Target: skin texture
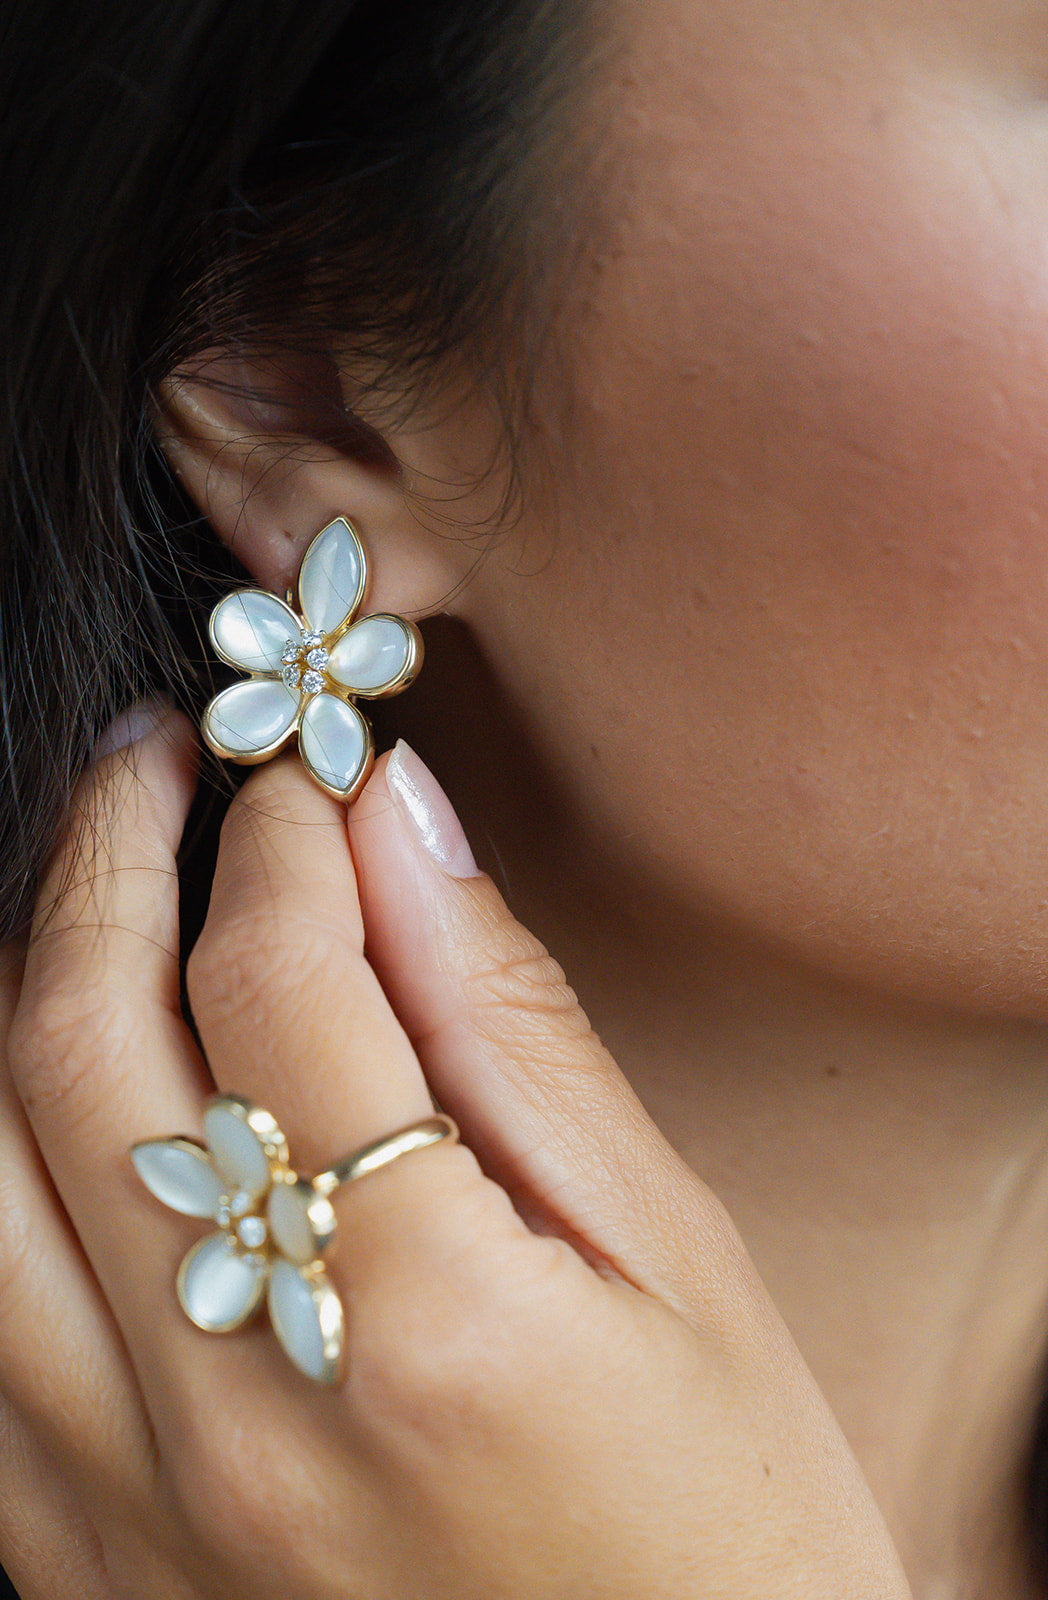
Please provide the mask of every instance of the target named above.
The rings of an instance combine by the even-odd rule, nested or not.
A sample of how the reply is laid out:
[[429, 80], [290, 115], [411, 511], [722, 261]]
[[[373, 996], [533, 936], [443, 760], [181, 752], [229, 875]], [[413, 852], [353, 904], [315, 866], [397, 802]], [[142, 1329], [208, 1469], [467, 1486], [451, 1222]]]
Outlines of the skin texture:
[[[177, 471], [259, 581], [281, 593], [309, 539], [334, 512], [352, 513], [376, 558], [372, 607], [454, 617], [405, 711], [409, 731], [455, 795], [478, 857], [500, 875], [516, 913], [558, 954], [603, 1038], [666, 1138], [724, 1205], [862, 1468], [920, 1600], [1035, 1595], [1019, 1531], [1020, 1473], [1042, 1379], [1048, 1204], [1046, 744], [1048, 731], [1045, 517], [1048, 347], [1044, 220], [1048, 208], [1047, 17], [1026, 0], [760, 6], [652, 0], [627, 7], [588, 125], [602, 165], [594, 251], [573, 269], [551, 363], [538, 380], [521, 518], [488, 537], [503, 484], [485, 468], [499, 421], [478, 393], [388, 431], [403, 477], [301, 443], [293, 396], [268, 430], [187, 373], [170, 385], [158, 427]], [[367, 878], [378, 976], [402, 1021], [417, 955], [391, 945]], [[820, 1490], [842, 1459], [802, 1406], [787, 1445], [810, 1463]], [[603, 1123], [580, 1074], [556, 1109], [584, 1137]], [[710, 1591], [737, 1599], [768, 1577], [743, 1537], [739, 1568]], [[755, 1405], [782, 1391], [783, 1365], [755, 1363], [738, 1392]], [[600, 1218], [638, 1185], [636, 1151], [595, 1203]], [[655, 1234], [703, 1261], [709, 1242], [669, 1220]], [[474, 1132], [490, 1155], [506, 1122], [480, 1112], [473, 1090]], [[558, 1081], [550, 1057], [526, 1051], [536, 1082]], [[729, 1330], [745, 1339], [736, 1296], [725, 1290]]]
[[[709, 1596], [903, 1600], [907, 1590], [881, 1519], [854, 1460], [722, 1211], [650, 1124], [552, 963], [484, 876], [453, 877], [435, 862], [380, 766], [348, 818], [286, 757], [250, 777], [225, 820], [208, 918], [188, 965], [189, 998], [208, 1066], [179, 1014], [175, 850], [193, 789], [192, 729], [172, 715], [130, 749], [103, 757], [81, 787], [74, 826], [45, 885], [25, 960], [5, 972], [6, 1112], [2, 1125], [0, 1359], [17, 1419], [4, 1460], [15, 1491], [0, 1511], [4, 1549], [27, 1596], [210, 1600], [294, 1594], [304, 1600], [499, 1600]], [[127, 1138], [195, 1124], [208, 1077], [278, 1112], [300, 1171], [325, 1164], [335, 1126], [357, 1147], [431, 1112], [430, 1089], [456, 1111], [468, 1143], [444, 1142], [353, 1183], [337, 1197], [341, 1225], [325, 1259], [346, 1311], [345, 1381], [330, 1391], [299, 1381], [260, 1324], [232, 1338], [204, 1337], [174, 1310], [171, 1280], [187, 1242], [158, 1207], [143, 1205], [127, 1154]], [[506, 1193], [523, 1197], [533, 1232]]]
[[[1042, 768], [1046, 742], [1045, 435], [1044, 211], [1048, 200], [1048, 131], [1029, 53], [1038, 7], [1004, 7], [1017, 41], [1010, 75], [998, 40], [1001, 8], [800, 3], [783, 8], [659, 5], [636, 15], [619, 101], [623, 211], [571, 336], [583, 454], [548, 569], [518, 582], [509, 562], [484, 570], [470, 611], [518, 694], [558, 708], [546, 735], [595, 814], [621, 837], [642, 824], [635, 868], [801, 959], [896, 992], [1042, 1014], [1048, 931]], [[652, 727], [666, 731], [657, 800], [638, 752]], [[481, 608], [498, 582], [498, 634]], [[601, 771], [584, 763], [596, 731]]]
[[624, 44], [591, 120], [606, 159], [599, 251], [579, 272], [535, 429], [531, 509], [484, 550], [498, 483], [462, 493], [488, 459], [495, 422], [478, 399], [392, 436], [412, 494], [334, 459], [281, 475], [279, 440], [268, 458], [234, 446], [251, 424], [190, 387], [175, 406], [172, 454], [216, 524], [263, 580], [277, 586], [327, 512], [352, 505], [382, 556], [383, 603], [454, 611], [477, 648], [418, 708], [414, 737], [444, 775], [522, 915], [556, 951], [658, 1125], [725, 1202], [870, 1477], [918, 1592], [1028, 1590], [1019, 1521], [1021, 1462], [1039, 1393], [1048, 1275], [1037, 1269], [1048, 1208], [1044, 1061], [1043, 542], [1043, 32], [1037, 7], [792, 5], [779, 11], [659, 3], [625, 11]]

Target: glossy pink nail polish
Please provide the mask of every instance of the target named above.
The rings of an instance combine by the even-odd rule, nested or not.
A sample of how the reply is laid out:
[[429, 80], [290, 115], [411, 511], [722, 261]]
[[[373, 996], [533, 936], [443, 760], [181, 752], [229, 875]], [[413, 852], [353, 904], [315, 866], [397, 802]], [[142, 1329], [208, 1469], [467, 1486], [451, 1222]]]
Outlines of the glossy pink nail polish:
[[406, 821], [413, 836], [426, 854], [452, 877], [465, 878], [479, 875], [479, 871], [455, 811], [440, 785], [421, 759], [404, 740], [398, 740], [385, 770], [386, 782]]

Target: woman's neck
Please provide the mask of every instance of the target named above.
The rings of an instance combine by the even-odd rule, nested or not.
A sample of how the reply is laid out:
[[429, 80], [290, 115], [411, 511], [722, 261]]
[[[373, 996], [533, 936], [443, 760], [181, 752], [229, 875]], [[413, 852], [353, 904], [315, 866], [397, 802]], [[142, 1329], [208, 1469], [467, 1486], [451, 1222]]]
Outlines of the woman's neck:
[[850, 1439], [924, 1597], [969, 1594], [973, 1570], [997, 1596], [1031, 1592], [1017, 1565], [1008, 1521], [1017, 1517], [1048, 1332], [1048, 1040], [1041, 1027], [931, 1013], [858, 993], [750, 947], [667, 902], [645, 906], [627, 884], [598, 889], [582, 855], [566, 855], [552, 876], [535, 850], [512, 864], [514, 901], [562, 961], [593, 1020], [662, 1131], [727, 1205], [775, 1300]]
[[619, 865], [530, 749], [512, 705], [493, 697], [492, 679], [437, 633], [434, 701], [418, 696], [407, 734], [446, 781], [482, 863], [497, 875], [514, 910], [560, 959], [593, 1021], [662, 1131], [728, 1207], [791, 1332], [851, 1441], [893, 1532], [920, 1600], [1017, 1600], [1037, 1592], [1025, 1571], [1022, 1485], [1048, 1344], [1048, 1036], [1036, 1025], [945, 1015], [854, 991], [748, 943], [660, 887], [645, 887], [635, 865]]

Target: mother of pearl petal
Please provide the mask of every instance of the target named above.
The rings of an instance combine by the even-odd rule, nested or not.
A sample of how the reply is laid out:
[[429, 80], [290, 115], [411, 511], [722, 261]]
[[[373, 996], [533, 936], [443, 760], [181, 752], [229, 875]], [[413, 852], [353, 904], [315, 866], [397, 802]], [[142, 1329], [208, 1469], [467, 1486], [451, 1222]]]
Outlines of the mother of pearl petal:
[[289, 1359], [308, 1377], [318, 1382], [333, 1383], [337, 1377], [343, 1330], [343, 1315], [340, 1301], [322, 1273], [305, 1274], [288, 1262], [276, 1261], [271, 1268], [268, 1290], [268, 1309], [275, 1332]]
[[245, 1121], [227, 1106], [219, 1104], [208, 1107], [204, 1113], [204, 1131], [215, 1165], [230, 1186], [247, 1194], [254, 1200], [263, 1194], [269, 1185], [271, 1177], [269, 1161], [255, 1133]]
[[205, 732], [212, 746], [236, 755], [249, 754], [269, 749], [290, 731], [297, 717], [300, 698], [288, 690], [280, 679], [261, 678], [238, 683], [223, 691], [210, 702], [205, 714]]
[[209, 1235], [192, 1248], [183, 1261], [178, 1275], [177, 1290], [180, 1303], [192, 1322], [206, 1331], [216, 1332], [230, 1331], [243, 1323], [259, 1304], [264, 1290], [268, 1269], [265, 1260], [254, 1261], [237, 1251], [224, 1232]]
[[274, 1242], [283, 1255], [296, 1265], [306, 1265], [315, 1259], [325, 1247], [334, 1232], [335, 1220], [330, 1202], [317, 1195], [311, 1184], [301, 1179], [294, 1183], [277, 1182], [272, 1186], [267, 1203], [267, 1217]]
[[299, 731], [300, 749], [305, 764], [317, 779], [329, 790], [345, 795], [349, 793], [365, 767], [371, 748], [368, 732], [360, 713], [352, 706], [325, 692], [310, 699], [303, 713]]
[[210, 624], [211, 639], [218, 653], [232, 665], [250, 671], [280, 671], [282, 651], [289, 638], [298, 640], [300, 625], [295, 613], [275, 596], [259, 590], [246, 590], [232, 593], [219, 602], [212, 614]]
[[353, 692], [369, 694], [388, 688], [404, 675], [415, 650], [414, 637], [403, 621], [396, 616], [377, 614], [355, 623], [333, 647], [327, 669], [335, 679]]
[[167, 1206], [185, 1215], [200, 1217], [213, 1217], [224, 1192], [224, 1184], [204, 1151], [188, 1140], [175, 1138], [144, 1142], [132, 1148], [131, 1157], [140, 1178], [153, 1195]]
[[362, 547], [346, 520], [339, 517], [316, 536], [308, 548], [301, 564], [298, 581], [299, 604], [309, 626], [326, 635], [342, 625], [360, 602], [364, 591], [365, 569]]

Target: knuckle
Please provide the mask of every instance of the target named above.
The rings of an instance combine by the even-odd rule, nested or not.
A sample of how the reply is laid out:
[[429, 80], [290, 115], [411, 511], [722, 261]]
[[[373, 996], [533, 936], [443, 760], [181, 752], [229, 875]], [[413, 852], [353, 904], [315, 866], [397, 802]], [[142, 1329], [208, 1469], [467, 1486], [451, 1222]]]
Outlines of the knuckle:
[[[683, 1224], [669, 1232], [678, 1242], [674, 1249], [675, 1280], [685, 1289], [689, 1322], [725, 1351], [749, 1349], [763, 1337], [771, 1307], [766, 1287], [732, 1217], [721, 1200], [696, 1177], [686, 1202]], [[688, 1247], [687, 1241], [700, 1241], [700, 1248]]]
[[[241, 1390], [225, 1385], [217, 1392], [212, 1378], [186, 1394], [173, 1447], [166, 1451], [168, 1495], [175, 1517], [207, 1564], [207, 1594], [308, 1595], [331, 1592], [330, 1545], [300, 1537], [306, 1509], [331, 1503], [330, 1462], [326, 1454], [287, 1448], [296, 1420], [290, 1409], [277, 1407], [278, 1416], [260, 1417], [257, 1391], [252, 1384]], [[339, 1570], [338, 1593], [359, 1600], [372, 1592], [357, 1569], [355, 1529], [351, 1509], [343, 1523], [344, 1557]]]
[[504, 1358], [492, 1324], [478, 1316], [464, 1317], [461, 1306], [456, 1314], [448, 1302], [438, 1304], [431, 1298], [422, 1315], [419, 1306], [404, 1297], [395, 1314], [375, 1320], [367, 1333], [358, 1333], [348, 1353], [347, 1398], [368, 1434], [401, 1453], [429, 1445], [438, 1448], [448, 1439], [495, 1409], [494, 1391], [507, 1388], [499, 1373]]
[[425, 1294], [419, 1295], [417, 1280], [384, 1292], [378, 1304], [359, 1309], [347, 1352], [347, 1397], [365, 1432], [399, 1453], [425, 1453], [437, 1461], [449, 1442], [470, 1435], [479, 1427], [502, 1427], [513, 1414], [528, 1410], [530, 1385], [549, 1364], [550, 1306], [555, 1302], [568, 1248], [557, 1239], [529, 1236], [521, 1240], [519, 1257], [504, 1249], [496, 1256], [465, 1241], [450, 1263], [442, 1257]]
[[280, 759], [263, 763], [254, 768], [230, 804], [222, 829], [223, 843], [235, 843], [240, 836], [256, 842], [273, 825], [291, 824], [297, 826], [314, 819], [317, 804], [315, 795], [302, 783], [296, 762]]
[[495, 1013], [510, 1017], [525, 1029], [552, 1021], [572, 1025], [574, 1032], [587, 1033], [589, 1025], [559, 963], [515, 923], [504, 928], [492, 948], [481, 953], [479, 961], [465, 983], [465, 998], [470, 1010], [478, 1020]]
[[330, 959], [331, 947], [328, 932], [303, 919], [292, 926], [282, 922], [280, 934], [275, 934], [273, 918], [250, 916], [222, 923], [210, 931], [206, 926], [187, 962], [187, 989], [193, 1014], [261, 1020], [263, 1004], [271, 1005], [273, 995], [292, 996], [308, 988]]
[[207, 1404], [198, 1399], [184, 1408], [179, 1430], [178, 1447], [171, 1457], [172, 1486], [177, 1507], [199, 1544], [221, 1563], [234, 1571], [242, 1567], [245, 1552], [252, 1552], [264, 1562], [278, 1562], [285, 1554], [281, 1520], [273, 1517], [273, 1505], [281, 1472], [282, 1455], [273, 1452], [267, 1430], [245, 1412], [239, 1416], [230, 1405], [217, 1404], [213, 1396]]
[[78, 984], [68, 982], [53, 984], [45, 991], [23, 999], [15, 1013], [8, 1036], [8, 1057], [12, 1075], [26, 1109], [32, 1113], [57, 1109], [70, 1113], [77, 1107], [83, 1082], [100, 1060], [111, 1059], [125, 1051], [136, 1027], [131, 1011], [109, 985], [96, 980]]
[[708, 1262], [715, 1263], [720, 1272], [739, 1278], [753, 1271], [751, 1260], [733, 1218], [719, 1196], [696, 1177], [691, 1184], [690, 1196], [696, 1222], [688, 1234], [702, 1238], [704, 1256]]

